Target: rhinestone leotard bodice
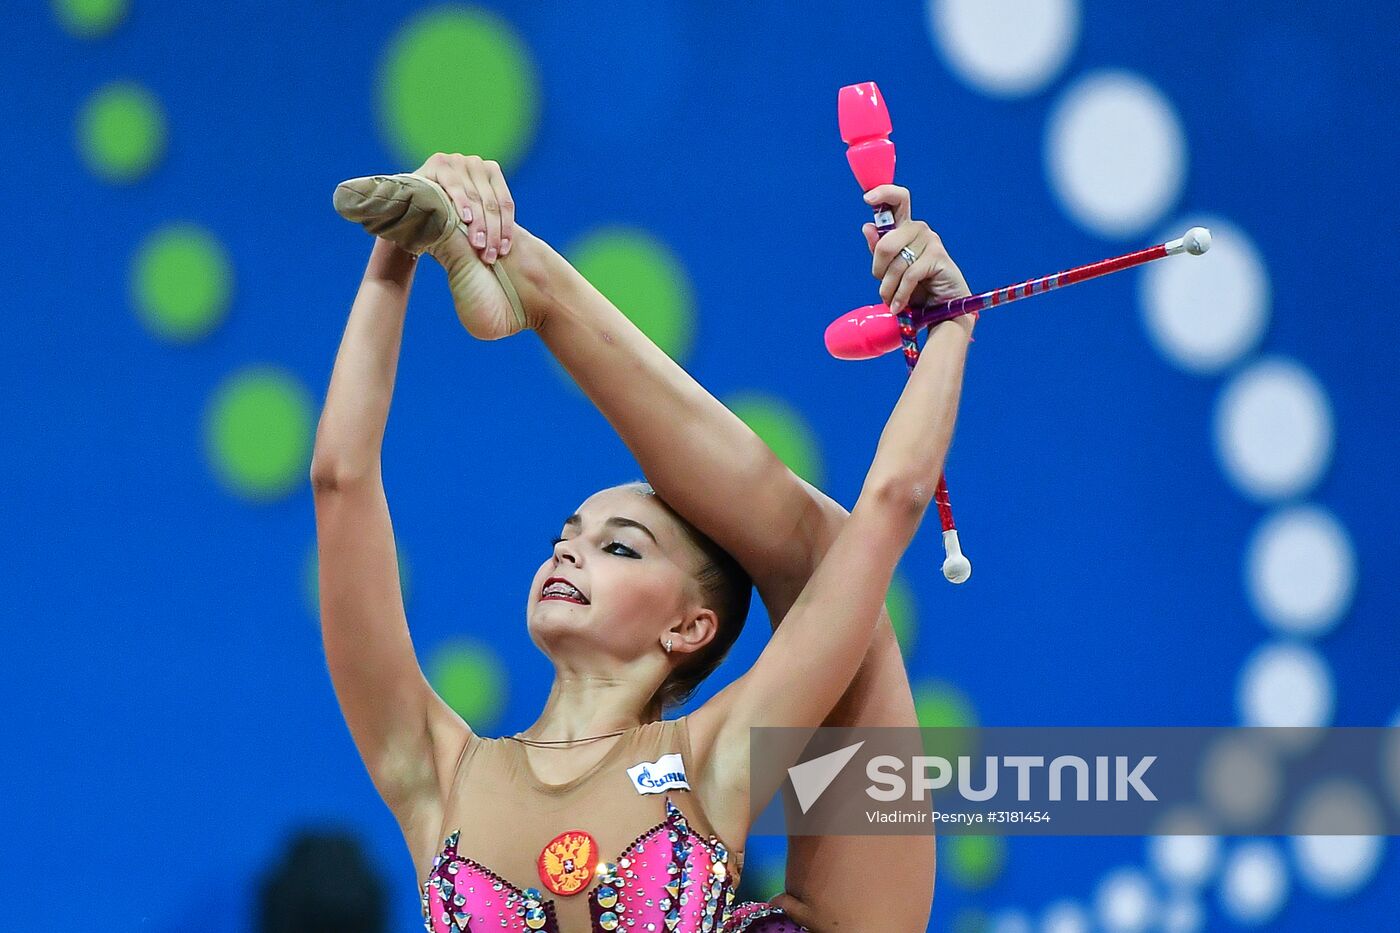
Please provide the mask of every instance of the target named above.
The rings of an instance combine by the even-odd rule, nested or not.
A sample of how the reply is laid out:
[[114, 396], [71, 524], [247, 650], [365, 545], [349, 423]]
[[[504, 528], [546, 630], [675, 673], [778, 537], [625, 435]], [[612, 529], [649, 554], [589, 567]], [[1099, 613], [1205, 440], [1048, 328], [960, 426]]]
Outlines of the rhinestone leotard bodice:
[[[718, 933], [760, 929], [753, 924], [761, 917], [777, 917], [777, 909], [765, 904], [744, 904], [739, 912], [734, 909], [735, 879], [729, 869], [729, 854], [721, 841], [697, 835], [668, 797], [666, 820], [634, 840], [615, 860], [599, 864], [594, 887], [587, 893], [593, 931], [667, 931], [671, 933]], [[479, 933], [489, 931], [560, 933], [552, 903], [538, 888], [520, 889], [459, 852], [460, 834], [449, 836], [423, 887], [422, 901], [428, 933]], [[770, 926], [763, 928], [775, 931], [785, 928]], [[786, 929], [801, 930], [795, 923]]]
[[[435, 857], [419, 892], [427, 933], [598, 933], [803, 933], [803, 928], [770, 903], [734, 903], [743, 852], [734, 853], [713, 833], [699, 802], [686, 785], [653, 795], [636, 791], [624, 766], [678, 752], [688, 763], [690, 751], [685, 722], [668, 721], [641, 727], [588, 774], [567, 785], [543, 785], [534, 775], [518, 744], [502, 740], [474, 738], [459, 768], [454, 791], [461, 803], [453, 810], [452, 831]], [[554, 866], [585, 878], [574, 886], [561, 886], [534, 854], [561, 829], [589, 833], [592, 850], [545, 847], [557, 855]], [[624, 846], [630, 834], [619, 829], [651, 825]]]

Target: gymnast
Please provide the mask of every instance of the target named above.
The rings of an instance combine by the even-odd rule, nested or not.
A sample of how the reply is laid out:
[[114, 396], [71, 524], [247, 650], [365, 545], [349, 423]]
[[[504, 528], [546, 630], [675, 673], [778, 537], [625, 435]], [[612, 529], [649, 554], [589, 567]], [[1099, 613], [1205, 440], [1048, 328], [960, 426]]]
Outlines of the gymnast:
[[[791, 837], [785, 891], [768, 903], [733, 903], [750, 822], [749, 729], [764, 726], [916, 726], [907, 675], [883, 603], [894, 569], [925, 514], [951, 438], [973, 316], [937, 323], [889, 418], [855, 506], [850, 512], [789, 471], [743, 423], [649, 340], [555, 251], [516, 222], [511, 195], [495, 162], [439, 152], [413, 173], [353, 179], [336, 188], [336, 210], [377, 236], [342, 338], [318, 428], [312, 465], [324, 643], [330, 674], [350, 732], [379, 793], [398, 821], [414, 863], [427, 930], [668, 931], [919, 931], [928, 923], [935, 872], [932, 836]], [[416, 258], [426, 251], [445, 267], [458, 318], [472, 335], [490, 341], [533, 329], [619, 433], [649, 481], [600, 490], [579, 504], [534, 575], [527, 603], [527, 630], [555, 668], [549, 699], [533, 726], [512, 737], [478, 735], [429, 686], [416, 660], [400, 594], [396, 553], [381, 473], [381, 451]], [[891, 185], [869, 192], [866, 201], [894, 205], [897, 227], [880, 239], [871, 223], [863, 229], [883, 300], [905, 304], [970, 294], [961, 273], [929, 226], [911, 219], [908, 190]], [[751, 585], [758, 587], [775, 631], [753, 667], [689, 715], [665, 719], [722, 660], [745, 621]]]

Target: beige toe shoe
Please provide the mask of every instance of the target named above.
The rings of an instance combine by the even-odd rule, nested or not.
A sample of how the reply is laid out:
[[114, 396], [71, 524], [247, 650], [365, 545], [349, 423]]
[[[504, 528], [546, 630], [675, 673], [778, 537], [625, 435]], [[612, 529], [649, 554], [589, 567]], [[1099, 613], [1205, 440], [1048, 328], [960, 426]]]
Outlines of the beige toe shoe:
[[467, 226], [461, 219], [455, 204], [443, 188], [429, 179], [410, 173], [353, 178], [338, 184], [333, 197], [334, 208], [343, 218], [360, 224], [373, 235], [387, 239], [416, 256], [427, 252], [440, 262], [446, 270], [459, 320], [471, 332], [478, 336], [498, 337], [506, 335], [493, 327], [488, 335], [480, 330], [478, 306], [489, 297], [487, 284], [481, 280], [481, 269], [492, 269], [520, 329], [528, 324], [517, 292], [501, 263], [486, 265], [469, 249], [455, 257], [441, 249], [459, 229], [465, 234]]

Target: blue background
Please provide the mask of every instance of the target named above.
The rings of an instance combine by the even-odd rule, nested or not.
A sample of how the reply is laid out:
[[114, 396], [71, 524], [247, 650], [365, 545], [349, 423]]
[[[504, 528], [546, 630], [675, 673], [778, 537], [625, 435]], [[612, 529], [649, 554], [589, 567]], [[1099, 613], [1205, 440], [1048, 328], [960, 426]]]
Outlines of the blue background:
[[[110, 930], [246, 929], [255, 878], [295, 827], [342, 824], [362, 833], [391, 884], [397, 929], [416, 929], [417, 894], [402, 840], [361, 767], [335, 703], [302, 577], [314, 534], [309, 487], [270, 505], [250, 505], [221, 487], [201, 445], [205, 406], [225, 377], [254, 362], [294, 372], [319, 403], [370, 243], [329, 207], [335, 182], [375, 171], [402, 171], [375, 124], [372, 89], [382, 48], [419, 3], [190, 4], [136, 0], [126, 23], [99, 42], [72, 38], [48, 10], [4, 18], [1, 108], [9, 215], [0, 227], [9, 291], [0, 385], [6, 417], [0, 702], [5, 710], [0, 929], [33, 930], [89, 915]], [[543, 105], [536, 138], [510, 178], [522, 222], [561, 249], [603, 223], [647, 228], [682, 257], [695, 287], [699, 323], [687, 368], [718, 397], [759, 388], [799, 407], [821, 442], [828, 492], [850, 506], [902, 377], [899, 359], [843, 364], [823, 354], [820, 329], [837, 311], [873, 300], [860, 224], [868, 218], [836, 137], [834, 98], [839, 85], [877, 79], [894, 113], [900, 178], [978, 291], [1147, 243], [1103, 240], [1075, 225], [1051, 192], [1043, 165], [1044, 123], [1058, 92], [1085, 70], [1121, 66], [1148, 78], [1174, 103], [1190, 142], [1190, 172], [1173, 214], [1215, 212], [1248, 231], [1264, 256], [1272, 288], [1271, 322], [1256, 353], [1290, 356], [1318, 377], [1332, 404], [1337, 440], [1329, 471], [1305, 498], [1334, 512], [1358, 553], [1358, 588], [1346, 618], [1316, 643], [1337, 683], [1336, 724], [1386, 725], [1398, 711], [1394, 530], [1400, 521], [1393, 251], [1399, 153], [1393, 4], [1265, 5], [1083, 3], [1080, 35], [1067, 65], [1045, 89], [1011, 102], [983, 96], [953, 76], [929, 38], [922, 4], [581, 3], [488, 5], [516, 27], [539, 69]], [[1268, 635], [1243, 588], [1243, 546], [1270, 509], [1239, 494], [1219, 465], [1210, 428], [1216, 398], [1234, 369], [1203, 379], [1165, 362], [1144, 330], [1134, 272], [987, 315], [973, 347], [950, 475], [975, 579], [955, 589], [937, 577], [938, 531], [930, 520], [903, 563], [920, 611], [911, 674], [956, 682], [987, 724], [1234, 724], [1239, 665]], [[421, 653], [464, 632], [493, 645], [512, 675], [499, 733], [529, 725], [548, 691], [549, 669], [527, 640], [521, 612], [530, 575], [561, 518], [594, 490], [638, 473], [601, 417], [559, 377], [533, 337], [480, 346], [456, 324], [439, 269], [424, 267], [410, 311], [383, 462], [397, 536], [413, 574], [409, 615]], [[153, 340], [133, 311], [126, 287], [136, 244], [165, 221], [198, 221], [230, 250], [238, 283], [230, 316], [208, 339], [187, 348]], [[940, 879], [933, 927], [947, 930], [964, 907], [1038, 909], [1065, 895], [1085, 900], [1108, 869], [1143, 862], [1142, 839], [1011, 841], [1005, 873], [982, 893]], [[113, 187], [90, 174], [74, 146], [75, 117], [89, 92], [119, 77], [140, 81], [160, 99], [170, 125], [170, 147], [153, 174], [133, 186]], [[1372, 882], [1348, 900], [1324, 900], [1297, 885], [1272, 929], [1389, 929], [1400, 900], [1394, 844]], [[737, 675], [760, 651], [767, 626], [758, 607], [742, 642], [701, 698]], [[569, 441], [541, 438], [540, 424], [562, 420], [578, 426]], [[1207, 890], [1208, 929], [1232, 929]], [[778, 856], [777, 844], [755, 839], [752, 858]]]

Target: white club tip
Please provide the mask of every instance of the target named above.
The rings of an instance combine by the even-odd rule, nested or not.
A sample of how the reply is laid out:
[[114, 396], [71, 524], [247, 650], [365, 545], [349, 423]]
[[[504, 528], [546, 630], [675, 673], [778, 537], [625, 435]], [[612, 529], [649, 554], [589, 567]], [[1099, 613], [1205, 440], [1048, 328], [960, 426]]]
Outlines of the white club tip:
[[1198, 226], [1190, 228], [1181, 238], [1169, 241], [1165, 244], [1167, 255], [1176, 255], [1185, 252], [1195, 255], [1204, 254], [1210, 248], [1212, 240], [1211, 234], [1208, 228]]
[[971, 572], [971, 564], [965, 556], [959, 555], [955, 557], [947, 557], [942, 566], [942, 572], [946, 579], [955, 584], [962, 584], [970, 578]]
[[946, 556], [942, 566], [942, 572], [946, 579], [955, 584], [960, 584], [967, 581], [971, 574], [971, 563], [961, 552], [960, 543], [956, 529], [949, 529], [943, 532], [943, 542]]
[[1197, 226], [1188, 230], [1183, 238], [1185, 250], [1192, 255], [1201, 255], [1208, 251], [1212, 242], [1212, 235], [1208, 228]]

